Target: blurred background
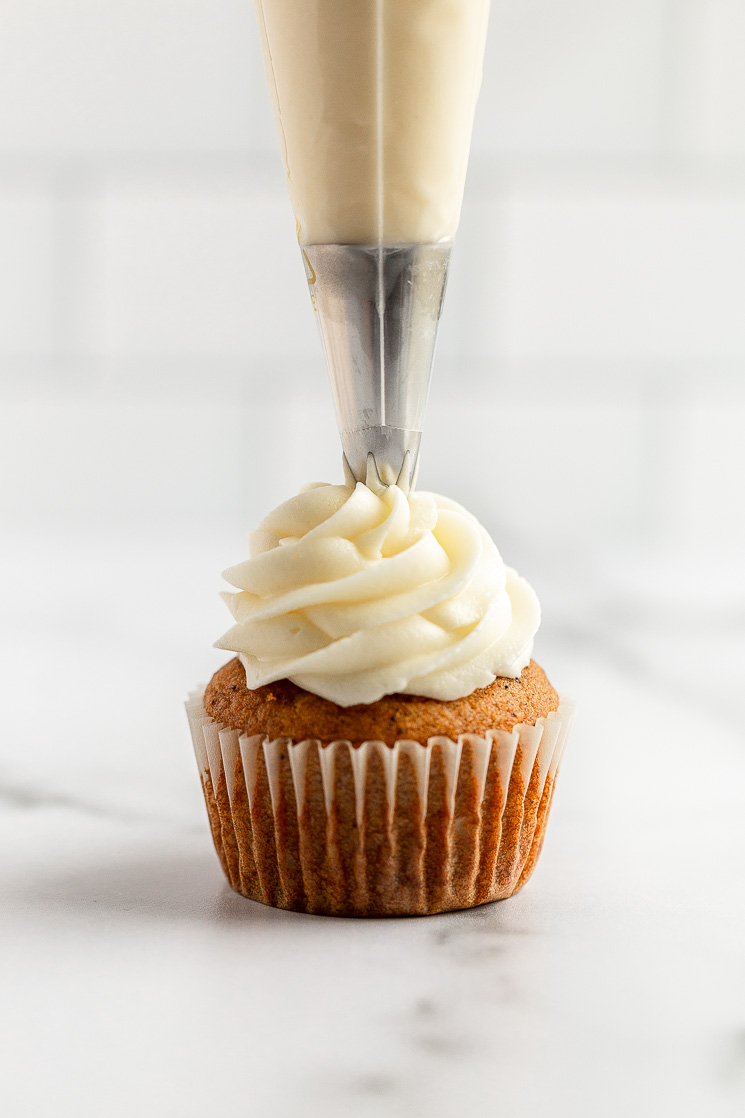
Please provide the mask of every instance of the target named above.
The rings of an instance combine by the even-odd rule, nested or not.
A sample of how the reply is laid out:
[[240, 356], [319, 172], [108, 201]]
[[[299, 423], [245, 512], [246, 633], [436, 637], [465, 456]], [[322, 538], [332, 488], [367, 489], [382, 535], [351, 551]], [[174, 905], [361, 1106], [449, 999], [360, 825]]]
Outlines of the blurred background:
[[[340, 452], [329, 388], [299, 255], [249, 0], [0, 0], [0, 451], [5, 548], [9, 662], [18, 669], [18, 641], [32, 660], [42, 646], [64, 660], [73, 634], [94, 660], [102, 648], [137, 650], [142, 673], [171, 657], [174, 695], [221, 660], [209, 646], [228, 621], [217, 595], [220, 570], [244, 556], [246, 532], [268, 510], [308, 480], [341, 480]], [[432, 387], [419, 483], [468, 504], [492, 531], [505, 558], [533, 581], [545, 606], [540, 648], [557, 658], [571, 645], [690, 699], [681, 679], [708, 668], [709, 699], [726, 709], [741, 668], [745, 621], [743, 500], [745, 405], [745, 6], [735, 0], [494, 0], [468, 183]]]

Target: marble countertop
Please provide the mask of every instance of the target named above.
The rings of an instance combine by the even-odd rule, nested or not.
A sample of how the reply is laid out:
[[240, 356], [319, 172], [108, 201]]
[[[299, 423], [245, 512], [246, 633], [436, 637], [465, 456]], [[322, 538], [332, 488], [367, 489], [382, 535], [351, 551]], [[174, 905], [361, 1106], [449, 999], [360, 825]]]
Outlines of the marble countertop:
[[118, 539], [92, 545], [59, 540], [52, 570], [42, 541], [26, 539], [6, 556], [15, 592], [2, 606], [5, 701], [0, 777], [0, 1057], [2, 1112], [9, 1117], [206, 1118], [222, 1113], [262, 1116], [444, 1116], [469, 1108], [489, 1116], [740, 1116], [745, 1110], [745, 754], [737, 705], [739, 669], [729, 679], [705, 661], [711, 642], [742, 666], [743, 624], [724, 611], [716, 634], [692, 624], [683, 632], [667, 619], [625, 599], [616, 579], [611, 597], [584, 586], [557, 601], [536, 652], [556, 683], [579, 699], [580, 712], [561, 773], [542, 859], [529, 885], [515, 898], [476, 910], [421, 919], [344, 921], [273, 911], [231, 893], [213, 852], [181, 702], [187, 689], [220, 662], [208, 643], [225, 619], [219, 606], [184, 612], [183, 603], [221, 567], [217, 553], [189, 554], [164, 545], [160, 557], [170, 588], [166, 596], [152, 583], [153, 551]]

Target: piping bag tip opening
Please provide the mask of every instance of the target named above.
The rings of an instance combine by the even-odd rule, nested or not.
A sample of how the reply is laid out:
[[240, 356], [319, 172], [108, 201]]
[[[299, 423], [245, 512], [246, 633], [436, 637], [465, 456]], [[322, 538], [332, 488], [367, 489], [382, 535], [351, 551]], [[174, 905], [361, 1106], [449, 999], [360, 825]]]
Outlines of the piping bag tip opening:
[[358, 481], [385, 486], [397, 484], [408, 492], [415, 485], [419, 450], [440, 316], [446, 287], [452, 242], [429, 244], [385, 245], [305, 245], [302, 250], [329, 371], [345, 461], [345, 471]]
[[397, 475], [392, 472], [388, 464], [389, 458], [381, 459], [380, 467], [373, 451], [368, 451], [364, 466], [364, 472], [359, 470], [355, 473], [345, 452], [343, 456], [343, 466], [346, 483], [351, 487], [361, 481], [376, 493], [390, 486], [395, 485], [407, 494], [415, 488], [419, 465], [418, 452], [413, 455], [411, 450], [405, 450], [401, 467]]

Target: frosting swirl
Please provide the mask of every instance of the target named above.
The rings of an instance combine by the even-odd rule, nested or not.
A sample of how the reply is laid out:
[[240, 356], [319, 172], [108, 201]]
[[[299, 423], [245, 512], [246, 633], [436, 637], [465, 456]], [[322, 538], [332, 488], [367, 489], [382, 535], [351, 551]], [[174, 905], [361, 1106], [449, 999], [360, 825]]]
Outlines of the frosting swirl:
[[492, 539], [474, 516], [448, 498], [425, 492], [406, 494], [395, 485], [375, 492], [360, 482], [356, 486], [312, 485], [268, 515], [250, 539], [250, 558], [224, 572], [224, 577], [239, 592], [223, 594], [236, 623], [215, 645], [239, 654], [250, 689], [284, 678], [341, 706], [372, 702], [390, 693], [416, 694], [443, 700], [455, 700], [493, 682], [496, 676], [517, 677], [529, 661], [541, 614], [536, 595], [527, 582], [504, 564]]

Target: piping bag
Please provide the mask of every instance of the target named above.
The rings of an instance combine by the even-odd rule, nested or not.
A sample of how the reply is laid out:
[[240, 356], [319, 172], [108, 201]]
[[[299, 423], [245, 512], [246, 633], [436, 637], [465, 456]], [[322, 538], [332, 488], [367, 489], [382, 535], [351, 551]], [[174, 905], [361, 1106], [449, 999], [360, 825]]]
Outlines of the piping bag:
[[453, 240], [460, 214], [475, 106], [481, 77], [490, 0], [255, 0], [265, 66], [311, 299], [316, 311], [331, 381], [347, 476], [369, 484], [398, 485], [408, 492], [415, 484], [426, 402]]

